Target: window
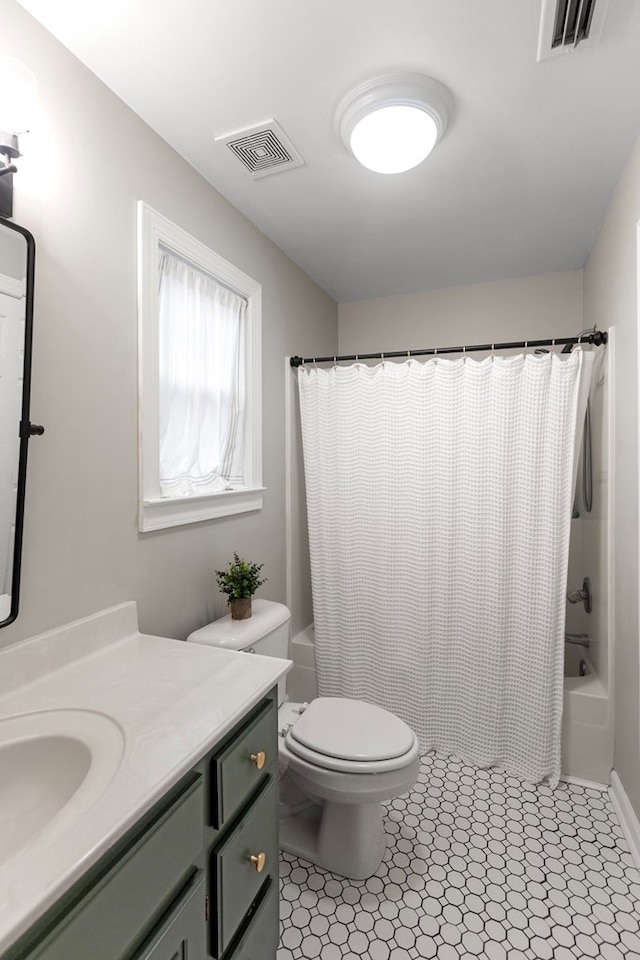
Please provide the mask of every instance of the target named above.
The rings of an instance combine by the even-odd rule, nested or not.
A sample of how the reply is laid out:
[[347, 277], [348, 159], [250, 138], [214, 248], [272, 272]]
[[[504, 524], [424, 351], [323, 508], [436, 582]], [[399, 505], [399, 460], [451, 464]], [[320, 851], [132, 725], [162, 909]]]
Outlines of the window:
[[261, 286], [252, 279], [146, 205], [138, 203], [140, 375], [140, 531], [146, 531], [260, 509], [262, 505], [260, 381]]

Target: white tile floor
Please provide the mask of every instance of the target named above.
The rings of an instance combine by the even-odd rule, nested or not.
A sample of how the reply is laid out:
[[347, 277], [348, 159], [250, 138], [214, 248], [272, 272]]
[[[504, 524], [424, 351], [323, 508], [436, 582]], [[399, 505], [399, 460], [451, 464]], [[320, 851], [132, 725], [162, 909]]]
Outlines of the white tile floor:
[[431, 755], [423, 758], [419, 780], [411, 793], [388, 804], [385, 824], [388, 836], [387, 853], [375, 876], [365, 881], [348, 881], [286, 854], [281, 855], [281, 942], [277, 960], [400, 960], [488, 958], [492, 960], [574, 960], [587, 957], [640, 958], [640, 876], [634, 865], [606, 792], [562, 782], [557, 790], [529, 785], [510, 776], [473, 768], [454, 758]]

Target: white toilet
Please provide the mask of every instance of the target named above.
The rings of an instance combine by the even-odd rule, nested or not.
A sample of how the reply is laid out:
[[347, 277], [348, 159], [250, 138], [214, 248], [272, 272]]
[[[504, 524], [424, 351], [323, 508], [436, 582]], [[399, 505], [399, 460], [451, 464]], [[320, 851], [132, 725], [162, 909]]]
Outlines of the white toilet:
[[[287, 701], [284, 681], [280, 683], [278, 720], [280, 769], [285, 772], [281, 780], [280, 846], [284, 850], [340, 875], [355, 879], [365, 879], [375, 872], [384, 854], [386, 844], [381, 803], [410, 790], [416, 782], [419, 768], [418, 739], [406, 724], [390, 712], [362, 701], [330, 697], [314, 699], [310, 704], [294, 704]], [[228, 615], [192, 633], [189, 641], [264, 655], [286, 658], [288, 654], [290, 612], [285, 605], [259, 599], [253, 601], [253, 615], [249, 620], [235, 621]]]

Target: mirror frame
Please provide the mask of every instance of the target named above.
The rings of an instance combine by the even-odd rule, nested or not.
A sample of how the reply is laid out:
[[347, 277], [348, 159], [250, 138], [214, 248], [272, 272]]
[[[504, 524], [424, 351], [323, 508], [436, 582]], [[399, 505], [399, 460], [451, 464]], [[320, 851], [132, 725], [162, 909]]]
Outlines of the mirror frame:
[[44, 432], [42, 428], [30, 423], [30, 404], [31, 382], [35, 261], [35, 241], [33, 236], [27, 229], [0, 217], [0, 224], [21, 234], [25, 239], [27, 246], [26, 285], [25, 294], [25, 326], [23, 372], [23, 387], [20, 423], [18, 427], [20, 440], [19, 451], [15, 529], [11, 586], [11, 604], [8, 617], [0, 622], [0, 628], [7, 626], [15, 621], [18, 615], [19, 608], [25, 498], [28, 443], [30, 436]]

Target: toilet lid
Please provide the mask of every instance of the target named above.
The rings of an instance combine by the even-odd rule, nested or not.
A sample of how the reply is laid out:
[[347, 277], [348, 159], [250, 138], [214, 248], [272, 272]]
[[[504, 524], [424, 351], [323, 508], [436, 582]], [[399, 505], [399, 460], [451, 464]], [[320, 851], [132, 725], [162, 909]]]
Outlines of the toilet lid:
[[290, 730], [289, 739], [291, 748], [295, 750], [295, 742], [319, 754], [344, 760], [361, 762], [387, 760], [403, 756], [413, 747], [415, 739], [411, 730], [402, 720], [382, 708], [360, 701], [342, 698], [321, 697], [312, 701]]

